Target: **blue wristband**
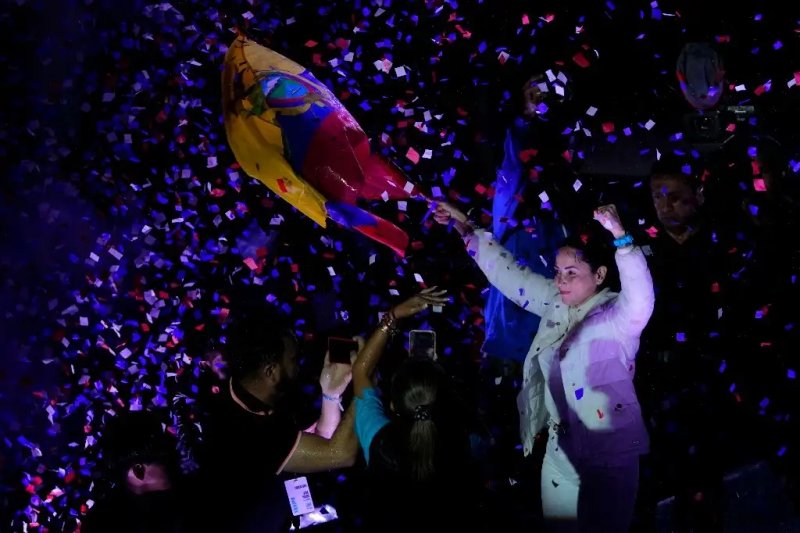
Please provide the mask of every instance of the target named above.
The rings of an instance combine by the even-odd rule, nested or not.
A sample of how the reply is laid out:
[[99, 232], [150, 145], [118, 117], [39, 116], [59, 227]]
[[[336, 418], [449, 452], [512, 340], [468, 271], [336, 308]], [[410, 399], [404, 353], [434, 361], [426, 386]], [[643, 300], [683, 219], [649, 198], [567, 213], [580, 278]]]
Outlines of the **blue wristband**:
[[324, 393], [322, 393], [323, 400], [324, 400], [338, 404], [340, 411], [344, 411], [343, 406], [341, 402], [341, 397], [338, 397], [330, 396]]
[[627, 234], [622, 237], [614, 240], [614, 246], [617, 248], [626, 247], [624, 246], [632, 245], [634, 241], [633, 236], [629, 234]]

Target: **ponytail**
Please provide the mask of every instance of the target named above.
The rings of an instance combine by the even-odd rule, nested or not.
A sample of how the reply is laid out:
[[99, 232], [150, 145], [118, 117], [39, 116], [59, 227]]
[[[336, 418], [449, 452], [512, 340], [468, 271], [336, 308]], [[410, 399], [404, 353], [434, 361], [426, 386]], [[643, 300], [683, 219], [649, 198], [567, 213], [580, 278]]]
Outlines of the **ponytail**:
[[416, 405], [413, 412], [413, 420], [409, 428], [407, 448], [408, 452], [408, 460], [411, 470], [412, 478], [419, 481], [428, 479], [435, 474], [435, 462], [438, 440], [438, 434], [437, 425], [431, 417], [431, 405]]

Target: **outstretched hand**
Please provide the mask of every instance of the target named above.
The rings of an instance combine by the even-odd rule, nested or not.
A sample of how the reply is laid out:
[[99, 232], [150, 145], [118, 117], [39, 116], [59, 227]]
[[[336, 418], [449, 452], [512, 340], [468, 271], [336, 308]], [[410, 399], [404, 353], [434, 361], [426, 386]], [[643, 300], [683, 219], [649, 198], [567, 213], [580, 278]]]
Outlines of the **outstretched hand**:
[[[329, 396], [335, 397], [339, 397], [344, 393], [352, 378], [352, 366], [348, 364], [331, 362], [329, 353], [326, 353], [324, 363], [319, 382], [323, 393]], [[357, 352], [351, 351], [351, 364], [356, 360]]]
[[437, 291], [436, 286], [424, 290], [408, 299], [404, 301], [393, 309], [395, 317], [399, 319], [411, 317], [432, 305], [443, 305], [447, 303], [446, 290]]
[[445, 225], [449, 224], [451, 220], [463, 224], [467, 222], [467, 216], [461, 211], [453, 205], [443, 202], [438, 202], [435, 207], [433, 214], [434, 219], [437, 223]]
[[605, 229], [612, 233], [615, 239], [623, 237], [626, 233], [625, 229], [623, 227], [615, 205], [613, 204], [598, 207], [594, 212], [594, 219], [598, 221]]

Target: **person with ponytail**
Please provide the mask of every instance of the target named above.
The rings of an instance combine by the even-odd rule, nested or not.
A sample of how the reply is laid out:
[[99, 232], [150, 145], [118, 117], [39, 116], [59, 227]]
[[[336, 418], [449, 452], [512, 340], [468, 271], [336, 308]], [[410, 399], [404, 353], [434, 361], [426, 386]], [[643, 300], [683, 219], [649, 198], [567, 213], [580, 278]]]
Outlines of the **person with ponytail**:
[[368, 478], [367, 508], [364, 514], [368, 531], [406, 531], [410, 528], [420, 531], [430, 531], [460, 524], [475, 507], [468, 502], [477, 495], [479, 487], [469, 484], [469, 441], [463, 405], [459, 402], [447, 375], [439, 365], [427, 357], [414, 357], [404, 361], [392, 379], [389, 410], [385, 409], [374, 384], [375, 370], [388, 342], [397, 329], [398, 321], [415, 315], [433, 305], [446, 303], [445, 291], [438, 291], [434, 287], [422, 291], [385, 314], [378, 327], [360, 351], [353, 367], [353, 381], [356, 407], [355, 430], [367, 464]]

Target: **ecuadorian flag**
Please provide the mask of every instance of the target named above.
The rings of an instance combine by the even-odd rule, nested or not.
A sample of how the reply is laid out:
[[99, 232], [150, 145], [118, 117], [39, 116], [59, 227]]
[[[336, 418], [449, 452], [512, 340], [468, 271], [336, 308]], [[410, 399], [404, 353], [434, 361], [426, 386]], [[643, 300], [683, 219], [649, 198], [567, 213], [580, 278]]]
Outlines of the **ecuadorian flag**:
[[371, 151], [366, 134], [337, 98], [305, 68], [277, 53], [240, 36], [231, 45], [226, 55], [222, 77], [224, 122], [228, 141], [237, 160], [245, 172], [258, 180], [314, 221], [325, 227], [328, 218], [362, 233], [404, 255], [409, 240], [406, 233], [394, 225], [358, 207], [357, 200], [400, 199], [412, 197], [420, 193], [396, 167]]

